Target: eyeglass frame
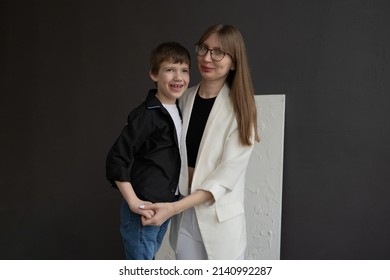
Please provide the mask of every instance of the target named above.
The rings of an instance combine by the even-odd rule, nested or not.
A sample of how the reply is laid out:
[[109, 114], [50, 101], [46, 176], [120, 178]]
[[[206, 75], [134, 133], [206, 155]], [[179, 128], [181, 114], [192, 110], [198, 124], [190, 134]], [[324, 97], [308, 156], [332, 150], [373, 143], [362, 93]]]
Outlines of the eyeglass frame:
[[[203, 57], [207, 55], [208, 52], [210, 52], [210, 56], [213, 61], [218, 62], [222, 61], [223, 59], [226, 55], [227, 53], [232, 59], [233, 57], [229, 52], [219, 49], [209, 49], [207, 45], [203, 44], [201, 44], [197, 43], [196, 45], [195, 43], [195, 53], [199, 56]], [[221, 59], [219, 60], [214, 59], [213, 56], [213, 51], [218, 51], [223, 53], [223, 55]], [[200, 55], [198, 52], [199, 47], [203, 47], [207, 50], [204, 55]]]

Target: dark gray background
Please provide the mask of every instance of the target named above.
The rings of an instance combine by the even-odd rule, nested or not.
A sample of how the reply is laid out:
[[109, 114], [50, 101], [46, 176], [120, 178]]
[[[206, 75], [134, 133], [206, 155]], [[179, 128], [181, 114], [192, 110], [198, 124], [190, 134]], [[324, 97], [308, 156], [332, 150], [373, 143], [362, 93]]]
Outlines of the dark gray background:
[[[144, 99], [147, 91], [153, 84], [148, 76], [148, 59], [151, 49], [160, 42], [174, 40], [180, 42], [192, 51], [194, 44], [205, 28], [214, 23], [228, 23], [238, 26], [246, 40], [256, 94], [286, 94], [286, 118], [281, 258], [286, 259], [388, 259], [390, 255], [389, 197], [390, 167], [389, 88], [390, 10], [388, 1], [339, 0], [327, 1], [300, 0], [245, 1], [143, 1], [136, 4], [131, 1], [0, 1], [1, 39], [1, 81], [0, 120], [1, 124], [0, 169], [0, 259], [119, 259], [123, 257], [121, 241], [118, 229], [120, 196], [116, 190], [110, 188], [105, 179], [105, 156], [126, 121], [127, 114]], [[195, 56], [193, 54], [192, 85], [198, 81]]]

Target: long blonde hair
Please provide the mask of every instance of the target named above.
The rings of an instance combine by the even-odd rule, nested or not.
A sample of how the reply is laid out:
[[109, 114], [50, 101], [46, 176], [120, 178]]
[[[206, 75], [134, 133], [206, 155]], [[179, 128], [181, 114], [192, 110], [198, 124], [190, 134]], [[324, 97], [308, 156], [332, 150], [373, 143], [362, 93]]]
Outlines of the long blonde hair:
[[231, 91], [231, 98], [237, 121], [241, 143], [244, 145], [251, 145], [253, 138], [257, 141], [260, 141], [257, 126], [257, 112], [254, 97], [254, 91], [248, 62], [244, 40], [239, 30], [235, 27], [231, 25], [217, 24], [208, 28], [201, 37], [198, 43], [202, 44], [210, 35], [214, 33], [218, 34], [221, 43], [224, 50], [228, 52], [232, 57], [235, 68], [228, 75], [226, 81], [230, 87]]

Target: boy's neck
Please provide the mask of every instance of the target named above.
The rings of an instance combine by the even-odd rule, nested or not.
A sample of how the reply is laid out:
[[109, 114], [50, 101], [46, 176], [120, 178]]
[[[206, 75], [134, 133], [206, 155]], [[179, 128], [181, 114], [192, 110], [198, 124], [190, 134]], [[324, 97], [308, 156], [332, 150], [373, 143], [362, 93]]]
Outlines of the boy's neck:
[[171, 101], [171, 99], [163, 98], [161, 96], [158, 91], [155, 96], [162, 104], [167, 105], [172, 105], [176, 104], [176, 99], [172, 99]]

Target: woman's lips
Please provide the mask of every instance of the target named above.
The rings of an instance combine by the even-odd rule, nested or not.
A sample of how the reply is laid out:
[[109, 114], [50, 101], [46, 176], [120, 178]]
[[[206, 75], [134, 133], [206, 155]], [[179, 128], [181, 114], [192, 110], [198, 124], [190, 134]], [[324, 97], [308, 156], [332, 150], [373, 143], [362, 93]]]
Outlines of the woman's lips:
[[201, 65], [201, 70], [204, 72], [210, 72], [214, 69], [211, 67], [209, 67]]

